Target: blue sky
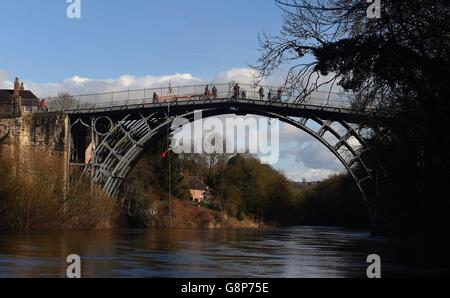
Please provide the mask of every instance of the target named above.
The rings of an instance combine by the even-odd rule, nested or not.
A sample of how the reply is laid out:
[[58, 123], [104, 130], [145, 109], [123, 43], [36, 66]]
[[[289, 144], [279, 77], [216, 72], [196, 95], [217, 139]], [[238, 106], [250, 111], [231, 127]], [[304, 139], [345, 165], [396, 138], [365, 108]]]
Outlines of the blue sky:
[[[81, 0], [81, 19], [69, 19], [66, 14], [68, 3], [64, 0], [18, 0], [12, 1], [0, 0], [0, 25], [3, 43], [0, 47], [0, 88], [11, 88], [14, 77], [18, 75], [25, 85], [39, 96], [53, 95], [60, 91], [66, 91], [74, 94], [149, 87], [169, 81], [177, 83], [216, 80], [246, 80], [249, 76], [248, 65], [256, 62], [258, 55], [258, 34], [262, 32], [277, 34], [281, 29], [282, 15], [273, 0], [112, 0]], [[296, 180], [314, 180], [325, 177], [342, 169], [331, 155], [319, 143], [285, 125], [281, 134], [282, 157], [276, 167], [286, 172], [289, 177]]]
[[2, 1], [0, 5], [0, 26], [4, 40], [9, 45], [0, 47], [0, 69], [5, 69], [18, 74], [22, 77], [40, 83], [58, 81], [74, 75], [96, 78], [113, 78], [125, 74], [132, 74], [136, 76], [153, 75], [165, 75], [170, 73], [187, 72], [203, 78], [212, 77], [221, 71], [237, 67], [246, 67], [257, 59], [258, 33], [264, 31], [275, 33], [279, 31], [281, 24], [281, 13], [272, 0], [188, 0], [157, 1], [141, 0], [81, 0], [81, 19], [69, 19], [66, 15], [67, 4], [65, 0], [24, 0]]

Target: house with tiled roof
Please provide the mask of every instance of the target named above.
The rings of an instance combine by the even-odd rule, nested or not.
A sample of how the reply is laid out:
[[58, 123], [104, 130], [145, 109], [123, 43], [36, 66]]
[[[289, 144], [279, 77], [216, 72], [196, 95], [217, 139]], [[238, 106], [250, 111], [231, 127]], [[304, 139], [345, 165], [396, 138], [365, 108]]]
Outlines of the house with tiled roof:
[[188, 180], [188, 184], [191, 195], [192, 201], [196, 203], [200, 204], [204, 202], [208, 194], [209, 188], [203, 181], [204, 180], [198, 177], [189, 177]]
[[0, 106], [2, 107], [2, 111], [5, 113], [8, 111], [14, 112], [16, 114], [19, 112], [15, 110], [18, 105], [21, 113], [32, 113], [40, 111], [40, 101], [31, 90], [26, 90], [23, 83], [20, 83], [18, 78], [16, 78], [14, 84], [14, 89], [0, 89]]

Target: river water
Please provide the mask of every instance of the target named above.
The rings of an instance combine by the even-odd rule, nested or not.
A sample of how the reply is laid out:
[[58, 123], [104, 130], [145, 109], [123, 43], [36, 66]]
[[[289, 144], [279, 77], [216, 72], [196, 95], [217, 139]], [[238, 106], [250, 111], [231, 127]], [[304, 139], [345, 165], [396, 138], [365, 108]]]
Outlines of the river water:
[[369, 233], [341, 228], [315, 227], [295, 227], [263, 230], [224, 230], [212, 231], [194, 230], [138, 231], [134, 230], [114, 231], [77, 231], [39, 232], [23, 234], [4, 233], [0, 234], [0, 277], [65, 277], [67, 255], [78, 254], [82, 260], [82, 277], [178, 277], [183, 278], [206, 277], [286, 277], [290, 278], [305, 277], [366, 277], [367, 256], [371, 254], [379, 254], [382, 260], [382, 275], [392, 277], [405, 276], [407, 270], [397, 260], [398, 252], [389, 240], [370, 237]]

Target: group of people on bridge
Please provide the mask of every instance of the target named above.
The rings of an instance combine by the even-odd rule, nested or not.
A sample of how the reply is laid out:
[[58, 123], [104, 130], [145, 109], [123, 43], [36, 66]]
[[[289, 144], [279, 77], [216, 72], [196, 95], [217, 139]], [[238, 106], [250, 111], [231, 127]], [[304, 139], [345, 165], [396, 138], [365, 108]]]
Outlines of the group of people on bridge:
[[218, 90], [215, 85], [213, 87], [211, 91], [209, 89], [209, 85], [206, 85], [205, 90], [203, 95], [208, 98], [211, 98], [212, 95], [213, 99], [217, 99], [218, 91]]
[[[268, 101], [273, 102], [271, 101], [280, 102], [282, 101], [282, 87], [278, 88], [276, 96], [274, 98], [273, 95], [272, 90], [269, 90], [268, 97]], [[260, 87], [260, 88], [258, 92], [259, 98], [260, 100], [264, 100], [265, 96], [265, 91], [263, 87]]]
[[[203, 94], [200, 94], [188, 96], [176, 96], [169, 91], [169, 95], [163, 97], [159, 96], [155, 91], [153, 94], [153, 102], [169, 101], [183, 99], [188, 100], [194, 98], [218, 99], [218, 89], [214, 84], [210, 91], [210, 85], [206, 85]], [[239, 99], [247, 99], [247, 91], [244, 89], [241, 90], [240, 84], [236, 83], [232, 87], [231, 98], [236, 100]], [[278, 89], [275, 95], [270, 88], [266, 99], [270, 102], [282, 102], [282, 88], [278, 88]], [[258, 91], [258, 96], [259, 100], [264, 101], [266, 98], [265, 89], [261, 86]]]
[[[240, 87], [238, 83], [236, 83], [233, 88], [233, 99], [245, 99], [247, 98], [247, 94], [245, 90], [240, 91]], [[269, 90], [269, 92], [267, 96], [269, 102], [281, 102], [282, 100], [282, 88], [278, 88], [277, 93], [275, 97], [273, 95], [272, 90]], [[258, 91], [259, 99], [259, 100], [264, 101], [265, 99], [265, 92], [264, 87], [261, 86]]]

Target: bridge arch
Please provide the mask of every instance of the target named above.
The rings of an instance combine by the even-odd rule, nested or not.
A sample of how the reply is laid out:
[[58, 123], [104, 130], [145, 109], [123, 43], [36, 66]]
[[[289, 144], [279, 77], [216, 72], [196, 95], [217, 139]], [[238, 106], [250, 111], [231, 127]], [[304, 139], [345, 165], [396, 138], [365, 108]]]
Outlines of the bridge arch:
[[[120, 194], [122, 184], [148, 148], [169, 131], [173, 132], [174, 128], [172, 124], [175, 118], [182, 117], [190, 122], [194, 121], [197, 110], [184, 111], [171, 114], [169, 105], [167, 111], [163, 113], [161, 111], [139, 116], [129, 114], [113, 124], [110, 130], [95, 147], [90, 162], [84, 171], [85, 175], [90, 175], [96, 184], [101, 186], [104, 192], [113, 198], [117, 198]], [[298, 117], [287, 116], [276, 112], [255, 107], [235, 105], [225, 107], [221, 106], [202, 110], [202, 117], [207, 118], [226, 114], [247, 115], [256, 115], [279, 120], [295, 127], [307, 133], [327, 148], [342, 164], [351, 175], [367, 204], [372, 223], [375, 223], [375, 210], [373, 198], [373, 181], [372, 172], [363, 159], [362, 154], [368, 150], [363, 137], [346, 121], [342, 119], [327, 120], [313, 115]], [[314, 121], [321, 129], [315, 130], [307, 126], [308, 121]], [[346, 130], [344, 134], [331, 125], [337, 123]], [[328, 132], [338, 141], [334, 143], [325, 137]], [[350, 143], [351, 138], [355, 140], [361, 145], [356, 149]], [[92, 118], [94, 124], [96, 119]]]

